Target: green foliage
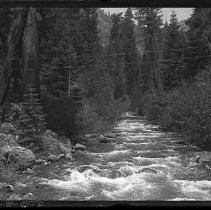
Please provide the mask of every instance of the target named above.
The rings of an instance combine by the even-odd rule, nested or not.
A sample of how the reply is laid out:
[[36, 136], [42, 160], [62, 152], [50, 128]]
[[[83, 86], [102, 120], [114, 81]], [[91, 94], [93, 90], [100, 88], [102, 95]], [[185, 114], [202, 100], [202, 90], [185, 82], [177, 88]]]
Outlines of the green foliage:
[[124, 70], [126, 81], [126, 90], [128, 95], [134, 100], [134, 98], [135, 92], [134, 94], [135, 88], [133, 87], [137, 86], [138, 66], [138, 53], [136, 44], [135, 29], [135, 24], [133, 18], [134, 18], [132, 12], [130, 8], [128, 8], [125, 14], [125, 16], [122, 22], [121, 36], [122, 42], [122, 51], [124, 54], [124, 61], [125, 65], [124, 66]]
[[163, 95], [163, 97], [156, 96], [154, 100], [150, 99], [147, 104], [146, 102], [147, 111], [145, 110], [147, 117], [151, 120], [160, 124], [161, 128], [165, 130], [178, 131], [186, 136], [192, 142], [198, 145], [210, 147], [211, 145], [210, 139], [211, 137], [210, 118], [211, 120], [211, 99], [210, 95], [211, 91], [211, 85], [210, 81], [211, 77], [211, 73], [210, 70], [200, 72], [195, 78], [195, 83], [184, 83], [182, 87], [176, 89], [167, 94]]
[[187, 57], [185, 60], [185, 68], [184, 75], [187, 80], [192, 80], [193, 77], [200, 71], [206, 68], [207, 65], [209, 60], [209, 56], [210, 52], [209, 47], [207, 40], [208, 39], [204, 37], [209, 32], [208, 17], [206, 13], [207, 8], [198, 8], [194, 9], [193, 13], [190, 18], [186, 21], [189, 28], [189, 29], [186, 34], [188, 39], [187, 42], [187, 48], [185, 53], [185, 57]]
[[179, 27], [180, 27], [175, 13], [173, 11], [172, 13], [169, 26], [168, 27], [168, 29], [165, 35], [166, 35], [163, 46], [162, 73], [163, 86], [165, 91], [168, 91], [180, 85], [183, 78], [184, 60], [184, 44], [185, 44], [183, 35], [182, 34], [180, 30], [179, 32]]
[[106, 47], [109, 43], [109, 38], [110, 32], [112, 25], [111, 17], [101, 9], [99, 9], [101, 8], [97, 9], [98, 17], [98, 23], [100, 31], [99, 34], [100, 42], [101, 46]]
[[21, 112], [17, 121], [19, 129], [23, 130], [24, 132], [24, 137], [29, 137], [33, 138], [35, 137], [45, 130], [46, 126], [45, 117], [45, 115], [43, 111], [43, 107], [40, 102], [39, 96], [36, 92], [34, 85], [28, 85], [25, 93], [24, 96], [23, 102], [21, 104], [22, 108]]

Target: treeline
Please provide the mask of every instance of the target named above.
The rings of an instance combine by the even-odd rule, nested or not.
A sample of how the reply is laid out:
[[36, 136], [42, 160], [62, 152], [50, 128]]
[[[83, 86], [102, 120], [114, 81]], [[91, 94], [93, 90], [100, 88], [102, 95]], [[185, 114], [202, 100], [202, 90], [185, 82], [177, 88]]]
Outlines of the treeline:
[[170, 23], [161, 24], [160, 18], [158, 9], [148, 9], [137, 9], [137, 16], [139, 27], [142, 31], [145, 49], [141, 64], [142, 79], [144, 82], [141, 98], [139, 105], [139, 110], [140, 114], [147, 116], [149, 120], [159, 123], [163, 129], [171, 131], [178, 131], [186, 136], [188, 140], [197, 145], [203, 146], [207, 149], [211, 147], [210, 143], [211, 133], [210, 126], [211, 102], [210, 98], [211, 88], [210, 81], [211, 77], [210, 70], [210, 46], [211, 41], [210, 24], [211, 10], [208, 8], [200, 8], [194, 9], [190, 18], [185, 21], [178, 22], [175, 12], [172, 12]]
[[[134, 111], [146, 116], [151, 121], [159, 123], [163, 129], [179, 131], [187, 135], [192, 142], [208, 146], [211, 134], [210, 127], [210, 54], [211, 39], [210, 28], [210, 8], [195, 8], [190, 18], [186, 21], [178, 22], [175, 12], [172, 12], [170, 23], [163, 24], [161, 8], [138, 8], [133, 11], [129, 8], [123, 13], [108, 15], [98, 8], [0, 8], [0, 66], [1, 70], [0, 93], [1, 121], [13, 121], [23, 133], [23, 139], [32, 139], [41, 132], [48, 128], [68, 137], [73, 137], [84, 132], [99, 132], [112, 126], [121, 113], [127, 110]], [[11, 119], [7, 115], [14, 109], [19, 112]]]

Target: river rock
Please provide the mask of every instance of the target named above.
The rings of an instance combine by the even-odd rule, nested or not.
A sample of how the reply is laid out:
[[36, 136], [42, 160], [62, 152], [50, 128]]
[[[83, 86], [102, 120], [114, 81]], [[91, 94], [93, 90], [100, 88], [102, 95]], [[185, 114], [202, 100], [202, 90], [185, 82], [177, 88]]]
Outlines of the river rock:
[[41, 144], [43, 149], [46, 153], [55, 155], [62, 154], [66, 154], [68, 148], [66, 147], [65, 149], [65, 146], [55, 138], [55, 135], [54, 135], [50, 132], [49, 131], [44, 133], [40, 136], [41, 140]]
[[32, 193], [29, 193], [25, 195], [24, 194], [23, 199], [30, 199], [34, 196], [33, 195]]
[[103, 139], [99, 141], [102, 143], [111, 143], [112, 141], [108, 139]]
[[18, 168], [19, 169], [25, 169], [34, 165], [35, 161], [35, 157], [34, 153], [30, 150], [20, 146], [18, 147], [12, 147], [7, 150], [7, 155], [8, 153], [7, 161], [8, 159], [9, 164], [15, 164]]
[[48, 161], [52, 162], [56, 162], [58, 159], [59, 158], [55, 155], [52, 154], [48, 156], [47, 159]]
[[88, 134], [84, 136], [87, 138], [94, 138], [98, 136], [97, 134]]
[[58, 160], [65, 157], [65, 154], [59, 154], [57, 157]]
[[14, 131], [16, 130], [15, 126], [10, 123], [4, 122], [6, 123], [2, 123], [0, 126], [0, 133], [9, 134], [10, 134]]
[[32, 169], [28, 168], [27, 168], [25, 172], [27, 174], [33, 174], [34, 172]]
[[15, 194], [14, 194], [10, 196], [9, 200], [22, 200], [22, 199], [19, 195]]
[[211, 162], [211, 152], [202, 152], [196, 156], [195, 161], [195, 162], [200, 163], [207, 162]]
[[158, 172], [156, 170], [149, 168], [143, 168], [141, 171], [141, 173], [152, 173], [156, 174]]
[[39, 165], [44, 163], [44, 160], [40, 159], [36, 159], [35, 161], [35, 165]]
[[86, 146], [79, 143], [78, 142], [75, 146], [75, 149], [78, 150], [85, 150], [86, 148]]
[[110, 133], [105, 133], [104, 136], [110, 138], [116, 138], [118, 136], [114, 133], [108, 132]]
[[27, 185], [21, 182], [16, 182], [15, 187], [18, 188], [26, 188], [27, 186]]
[[73, 159], [72, 154], [73, 153], [66, 153], [65, 158], [72, 160]]
[[8, 192], [14, 192], [14, 186], [8, 184], [4, 186], [4, 189]]
[[50, 162], [46, 161], [44, 163], [45, 167], [46, 166], [50, 165]]

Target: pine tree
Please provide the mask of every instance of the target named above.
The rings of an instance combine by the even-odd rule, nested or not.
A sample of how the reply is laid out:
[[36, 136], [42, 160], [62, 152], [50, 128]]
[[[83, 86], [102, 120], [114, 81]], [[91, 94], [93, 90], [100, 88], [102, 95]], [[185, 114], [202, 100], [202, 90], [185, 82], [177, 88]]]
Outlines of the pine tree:
[[182, 83], [181, 82], [183, 78], [182, 65], [182, 60], [183, 60], [182, 56], [184, 46], [182, 46], [182, 40], [183, 38], [179, 30], [179, 24], [175, 12], [172, 12], [170, 20], [170, 23], [166, 32], [166, 38], [164, 41], [164, 46], [162, 50], [163, 54], [162, 67], [162, 74], [163, 84], [164, 90], [170, 90], [175, 87]]
[[75, 28], [70, 28], [73, 26], [71, 18], [72, 11], [69, 9], [42, 9], [40, 12], [42, 16], [43, 21], [39, 25], [40, 32], [39, 37], [40, 37], [41, 59], [41, 65], [42, 69], [41, 73], [42, 83], [42, 91], [47, 94], [59, 97], [61, 96], [65, 96], [69, 94], [70, 78], [74, 77], [75, 71], [74, 73], [76, 62], [76, 52], [73, 45], [72, 30]]
[[130, 8], [128, 8], [125, 14], [125, 16], [122, 22], [121, 36], [122, 46], [122, 51], [124, 55], [124, 59], [125, 65], [124, 70], [126, 77], [127, 94], [131, 97], [133, 96], [133, 92], [136, 85], [137, 74], [138, 74], [137, 70], [138, 58], [138, 54], [136, 44], [136, 39], [134, 30], [135, 26], [133, 19], [134, 18], [132, 12]]
[[122, 18], [122, 13], [118, 13], [120, 14], [112, 14], [111, 17], [113, 25], [112, 26], [110, 33], [109, 44], [107, 53], [108, 57], [108, 67], [110, 75], [113, 80], [115, 85], [114, 92], [114, 98], [116, 99], [120, 98], [124, 98], [126, 92], [125, 85], [125, 81], [124, 62], [124, 57], [122, 53], [123, 52], [122, 45], [122, 38], [121, 33], [123, 17]]
[[45, 118], [45, 114], [44, 114], [42, 105], [41, 104], [39, 99], [39, 95], [36, 92], [35, 85], [31, 84], [33, 85], [28, 85], [25, 93], [24, 94], [24, 98], [22, 104], [21, 102], [22, 108], [22, 113], [21, 113], [17, 122], [20, 129], [24, 131], [24, 137], [29, 137], [33, 139], [35, 137], [45, 130], [46, 126]]
[[[208, 43], [203, 34], [207, 34], [208, 28], [207, 20], [206, 22], [203, 17], [205, 13], [204, 8], [196, 8], [198, 9], [194, 9], [193, 13], [189, 19], [186, 22], [189, 28], [190, 29], [186, 32], [187, 38], [187, 48], [185, 52], [185, 68], [184, 75], [186, 80], [190, 80], [199, 72], [203, 69], [205, 69], [209, 62], [209, 58], [210, 52]], [[204, 17], [208, 18], [208, 15]]]
[[138, 24], [141, 35], [142, 33], [144, 38], [143, 40], [144, 44], [144, 56], [142, 62], [142, 67], [144, 67], [142, 75], [144, 76], [143, 81], [145, 81], [145, 84], [143, 86], [144, 92], [149, 93], [153, 95], [156, 91], [160, 92], [161, 88], [160, 71], [159, 61], [160, 57], [159, 52], [160, 48], [159, 44], [160, 32], [161, 34], [160, 28], [162, 25], [162, 21], [160, 13], [161, 12], [160, 8], [141, 8], [137, 10], [136, 15], [136, 19], [138, 20]]

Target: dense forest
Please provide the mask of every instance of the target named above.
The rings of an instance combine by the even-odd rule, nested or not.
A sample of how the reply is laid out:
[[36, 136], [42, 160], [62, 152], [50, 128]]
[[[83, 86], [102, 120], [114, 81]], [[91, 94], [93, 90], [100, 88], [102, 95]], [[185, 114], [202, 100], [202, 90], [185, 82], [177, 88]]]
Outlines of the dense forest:
[[[24, 127], [24, 136], [32, 136], [47, 127], [67, 137], [73, 137], [81, 132], [93, 132], [104, 129], [116, 121], [119, 115], [126, 110], [136, 111], [152, 120], [160, 123], [163, 128], [187, 132], [192, 141], [200, 143], [209, 143], [210, 134], [209, 127], [209, 83], [210, 29], [209, 9], [194, 9], [193, 13], [187, 21], [178, 22], [175, 12], [172, 12], [170, 23], [163, 24], [159, 9], [146, 8], [136, 9], [133, 15], [131, 8], [124, 13], [107, 15], [103, 10], [90, 8], [79, 9], [27, 8], [17, 9], [1, 8], [1, 93], [2, 121], [7, 121], [6, 115], [9, 104], [17, 104], [22, 107], [22, 112], [18, 113], [13, 121], [20, 129]], [[35, 131], [31, 131], [32, 127]]]
[[2, 7], [0, 11], [0, 108], [1, 132], [5, 125], [11, 125], [15, 127], [15, 134], [19, 136], [18, 144], [39, 153], [41, 149], [42, 133], [50, 130], [66, 139], [70, 139], [71, 144], [76, 144], [78, 138], [84, 134], [91, 134], [100, 133], [112, 127], [124, 112], [130, 111], [147, 118], [150, 122], [158, 124], [164, 131], [174, 131], [180, 133], [190, 142], [207, 149], [211, 148], [211, 68], [210, 64], [211, 42], [211, 10], [207, 8], [196, 8], [188, 19], [184, 21], [178, 21], [176, 12], [172, 12], [170, 22], [163, 22], [160, 8], [128, 8], [125, 13], [109, 14], [98, 8], [12, 8]]

